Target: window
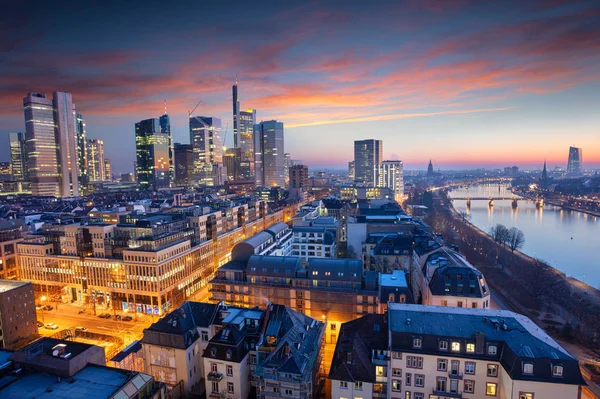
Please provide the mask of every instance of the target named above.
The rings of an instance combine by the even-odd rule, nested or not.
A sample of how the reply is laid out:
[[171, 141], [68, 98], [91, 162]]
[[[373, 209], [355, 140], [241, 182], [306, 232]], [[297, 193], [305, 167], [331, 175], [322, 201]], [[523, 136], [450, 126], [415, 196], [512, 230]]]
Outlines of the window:
[[411, 399], [411, 393], [410, 391], [406, 391], [405, 394], [405, 399]]
[[226, 368], [226, 375], [229, 376], [233, 376], [233, 367], [231, 365], [227, 365]]
[[228, 382], [227, 385], [227, 392], [230, 393], [234, 393], [234, 384], [232, 382]]
[[490, 355], [495, 356], [497, 353], [497, 346], [495, 345], [489, 345], [488, 348], [488, 355]]
[[473, 343], [467, 343], [466, 346], [466, 352], [469, 353], [474, 353], [475, 351], [475, 344]]
[[475, 375], [475, 362], [465, 362], [465, 374]]
[[401, 380], [393, 379], [392, 382], [392, 391], [401, 391]]
[[458, 375], [459, 373], [460, 362], [457, 360], [452, 360], [451, 363], [451, 369], [450, 371], [452, 375]]
[[407, 368], [415, 368], [422, 369], [423, 358], [421, 357], [411, 356], [407, 356], [406, 358], [407, 364]]
[[453, 350], [451, 351], [458, 352], [460, 351], [460, 342], [452, 342], [451, 348]]
[[395, 359], [402, 359], [402, 353], [400, 352], [392, 352], [392, 357]]
[[214, 373], [218, 372], [218, 367], [216, 363], [211, 363], [211, 372], [216, 372]]
[[355, 384], [354, 388], [357, 390], [362, 390], [362, 385], [364, 384], [360, 381], [356, 381]]
[[445, 359], [438, 359], [437, 362], [437, 370], [440, 371], [447, 371], [447, 360]]
[[340, 381], [340, 388], [345, 389], [348, 387], [348, 383], [345, 381]]
[[212, 384], [212, 392], [215, 393], [219, 393], [219, 386], [218, 382], [213, 381]]
[[382, 366], [376, 366], [376, 376], [382, 377], [383, 375], [384, 377], [384, 367]]
[[402, 375], [402, 370], [397, 368], [393, 368], [392, 370], [392, 374], [393, 376], [397, 376], [401, 377]]
[[463, 388], [464, 393], [474, 393], [474, 389], [475, 381], [471, 380], [465, 380], [464, 383], [464, 390]]
[[410, 386], [411, 384], [411, 380], [412, 374], [410, 373], [406, 373], [405, 378], [405, 382], [406, 386]]
[[337, 325], [335, 324], [331, 324], [331, 325], [330, 327], [331, 331], [336, 331], [337, 329]]
[[226, 359], [228, 359], [228, 360], [232, 358], [232, 352], [231, 350], [227, 350], [226, 355]]
[[448, 341], [442, 340], [444, 341], [439, 341], [439, 349], [442, 350], [447, 351], [448, 349]]
[[446, 385], [447, 379], [444, 377], [437, 377], [436, 380], [436, 390], [438, 391], [445, 392], [446, 390]]
[[497, 377], [498, 373], [498, 366], [494, 364], [488, 364], [487, 367], [487, 376], [490, 377]]
[[424, 399], [424, 393], [415, 392], [414, 395], [414, 399]]
[[442, 300], [441, 305], [441, 306], [446, 307], [448, 306], [448, 304], [447, 300]]
[[421, 348], [422, 346], [422, 339], [420, 338], [414, 338], [413, 341], [413, 348]]
[[519, 399], [534, 399], [534, 395], [533, 393], [523, 392], [519, 392]]
[[284, 389], [285, 395], [292, 396], [293, 394], [293, 390], [291, 389], [286, 389], [285, 390]]
[[463, 306], [463, 302], [462, 301], [458, 301], [457, 303], [457, 307], [460, 308], [464, 307]]
[[486, 396], [496, 396], [497, 386], [497, 384], [495, 383], [486, 383]]
[[415, 374], [415, 387], [424, 387], [424, 384], [425, 376], [420, 374]]
[[533, 374], [533, 364], [531, 363], [525, 363], [525, 362], [522, 364], [523, 374]]
[[559, 365], [552, 365], [552, 376], [555, 377], [562, 377], [563, 375], [563, 366]]

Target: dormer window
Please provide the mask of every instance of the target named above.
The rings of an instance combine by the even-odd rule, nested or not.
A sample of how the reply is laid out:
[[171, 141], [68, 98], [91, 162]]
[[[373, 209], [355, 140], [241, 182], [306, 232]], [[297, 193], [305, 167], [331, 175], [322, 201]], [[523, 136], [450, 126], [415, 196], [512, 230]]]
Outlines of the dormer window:
[[217, 350], [214, 346], [212, 349], [211, 347], [211, 352], [210, 352], [212, 357], [216, 357], [217, 351]]
[[420, 338], [413, 338], [413, 348], [417, 348], [418, 349], [422, 348], [422, 339]]
[[451, 347], [452, 351], [457, 352], [459, 352], [461, 347], [461, 346], [460, 342], [453, 341]]
[[232, 350], [227, 350], [226, 355], [226, 359], [229, 360], [232, 358]]
[[474, 353], [475, 351], [475, 344], [473, 343], [467, 343], [466, 346], [466, 352], [469, 353]]
[[446, 351], [448, 350], [448, 341], [442, 340], [443, 341], [439, 341], [439, 350]]
[[563, 366], [561, 365], [552, 364], [552, 376], [555, 377], [563, 377]]
[[522, 365], [523, 373], [523, 374], [532, 375], [533, 373], [533, 363], [525, 362], [524, 361]]
[[497, 355], [497, 346], [495, 345], [488, 345], [488, 355], [495, 356]]

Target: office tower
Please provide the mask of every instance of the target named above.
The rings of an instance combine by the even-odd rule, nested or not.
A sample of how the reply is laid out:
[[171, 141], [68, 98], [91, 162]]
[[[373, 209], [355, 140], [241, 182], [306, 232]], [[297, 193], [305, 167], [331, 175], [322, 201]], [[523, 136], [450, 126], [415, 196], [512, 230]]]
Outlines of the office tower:
[[87, 139], [87, 155], [88, 159], [87, 163], [88, 167], [88, 174], [89, 180], [93, 182], [104, 181], [105, 179], [105, 163], [104, 154], [103, 141], [99, 139]]
[[75, 112], [76, 125], [77, 145], [77, 157], [79, 180], [79, 184], [82, 189], [87, 186], [89, 182], [88, 169], [88, 165], [86, 131], [86, 124], [83, 115]]
[[582, 149], [575, 147], [570, 147], [569, 152], [567, 170], [567, 174], [573, 176], [581, 174], [582, 170]]
[[18, 181], [22, 181], [27, 180], [27, 166], [25, 146], [25, 137], [23, 133], [9, 133], [9, 144], [13, 178]]
[[107, 181], [112, 181], [112, 169], [111, 160], [107, 158], [105, 158], [104, 161], [104, 180]]
[[151, 119], [143, 120], [135, 124], [137, 172], [137, 182], [144, 188], [156, 189], [161, 188], [168, 188], [170, 184], [169, 145], [169, 137], [167, 133], [161, 132], [160, 120], [156, 117]]
[[349, 163], [348, 161], [348, 175], [349, 179], [354, 180], [355, 176], [355, 163], [354, 161], [350, 161]]
[[255, 172], [254, 157], [254, 126], [256, 122], [256, 111], [252, 109], [247, 109], [249, 110], [239, 112], [238, 134], [240, 138], [239, 147], [241, 152], [240, 167], [240, 179], [248, 180], [249, 179], [254, 179]]
[[255, 125], [254, 129], [255, 151], [255, 162], [256, 186], [279, 186], [283, 187], [285, 184], [284, 153], [284, 126], [282, 122], [271, 120]]
[[165, 113], [159, 119], [160, 125], [160, 129], [161, 133], [164, 133], [168, 135], [168, 139], [169, 143], [168, 145], [169, 157], [168, 155], [169, 161], [169, 186], [172, 186], [175, 176], [173, 154], [173, 145], [172, 136], [171, 132], [170, 119], [166, 111], [166, 103], [165, 105]]
[[238, 97], [238, 82], [236, 77], [236, 83], [232, 87], [233, 114], [233, 129], [234, 143], [234, 147], [241, 147], [241, 139], [239, 136], [239, 132], [238, 123], [240, 119], [239, 108], [240, 110], [240, 103]]
[[285, 180], [285, 186], [288, 187], [289, 185], [289, 179], [290, 177], [288, 172], [290, 167], [292, 166], [291, 154], [289, 153], [284, 153], [284, 160]]
[[32, 195], [40, 195], [62, 197], [79, 196], [77, 145], [75, 110], [71, 94], [63, 92], [54, 92], [52, 99], [46, 98], [45, 94], [29, 93], [23, 100], [26, 129], [25, 137], [28, 160], [29, 175], [32, 182]]
[[383, 147], [383, 143], [381, 140], [367, 139], [354, 142], [355, 181], [364, 183], [370, 185], [376, 185], [379, 179], [378, 177], [379, 167], [382, 161]]
[[223, 165], [225, 166], [227, 174], [227, 178], [229, 181], [242, 180], [243, 178], [241, 175], [241, 148], [229, 148], [225, 150], [223, 158]]
[[174, 157], [175, 179], [175, 186], [186, 186], [190, 185], [190, 181], [193, 163], [193, 152], [192, 145], [188, 144], [174, 143]]
[[218, 164], [222, 164], [223, 160], [223, 148], [221, 140], [221, 120], [218, 118], [197, 116], [199, 117], [190, 117], [189, 121], [190, 135], [190, 140], [193, 150], [193, 163], [192, 180], [194, 184], [209, 186], [214, 186], [213, 174], [213, 170]]
[[380, 179], [378, 186], [391, 189], [394, 194], [394, 199], [397, 201], [401, 201], [404, 195], [403, 172], [403, 165], [402, 161], [396, 160], [388, 160], [382, 162], [379, 173]]

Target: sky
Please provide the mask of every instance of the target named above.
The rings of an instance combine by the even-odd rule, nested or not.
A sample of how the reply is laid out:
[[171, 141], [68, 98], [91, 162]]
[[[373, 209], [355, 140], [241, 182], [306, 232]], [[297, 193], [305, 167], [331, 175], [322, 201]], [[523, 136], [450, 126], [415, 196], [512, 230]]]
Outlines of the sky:
[[[384, 158], [404, 160], [406, 169], [425, 169], [430, 158], [438, 169], [519, 166], [523, 168], [541, 167], [545, 158], [550, 166], [566, 166], [569, 145], [582, 147], [585, 167], [600, 167], [600, 3], [596, 1], [542, 0], [522, 1], [415, 0], [381, 1], [226, 1], [162, 2], [132, 0], [73, 6], [73, 2], [10, 2], [0, 13], [0, 134], [24, 130], [22, 99], [29, 92], [70, 91], [78, 112], [86, 116], [88, 137], [104, 139], [106, 157], [112, 160], [114, 172], [131, 172], [135, 155], [134, 122], [162, 115], [166, 99], [175, 142], [189, 143], [187, 112], [202, 100], [194, 115], [221, 117], [227, 146], [233, 146], [231, 88], [237, 75], [242, 109], [256, 108], [258, 120], [278, 119], [285, 125], [285, 151], [313, 168], [344, 168], [353, 158], [353, 140], [371, 138], [383, 140]], [[0, 158], [7, 158], [6, 140], [1, 139]]]

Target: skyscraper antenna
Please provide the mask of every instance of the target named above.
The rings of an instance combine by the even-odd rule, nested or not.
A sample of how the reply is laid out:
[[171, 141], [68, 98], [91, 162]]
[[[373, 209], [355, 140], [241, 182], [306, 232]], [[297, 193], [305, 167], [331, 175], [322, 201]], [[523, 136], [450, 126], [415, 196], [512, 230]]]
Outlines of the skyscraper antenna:
[[238, 82], [238, 75], [236, 71], [236, 78], [235, 83], [237, 86]]
[[167, 101], [165, 98], [164, 103], [164, 115], [167, 115]]

